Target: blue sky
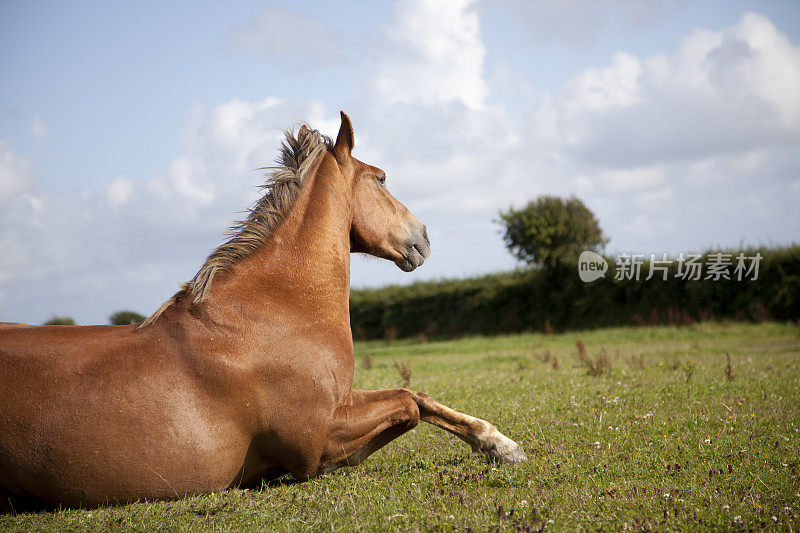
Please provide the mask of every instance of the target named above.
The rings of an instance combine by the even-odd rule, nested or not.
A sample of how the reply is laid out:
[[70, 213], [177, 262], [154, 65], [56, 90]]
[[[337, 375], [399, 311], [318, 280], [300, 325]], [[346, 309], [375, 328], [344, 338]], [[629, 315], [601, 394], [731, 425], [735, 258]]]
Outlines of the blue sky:
[[262, 177], [253, 169], [273, 162], [281, 129], [305, 121], [335, 136], [340, 108], [351, 114], [357, 134], [357, 157], [386, 169], [391, 190], [431, 229], [434, 254], [422, 269], [408, 276], [388, 262], [355, 258], [351, 274], [354, 287], [474, 274], [515, 267], [492, 221], [498, 210], [543, 194], [578, 195], [594, 210], [612, 240], [607, 250], [651, 253], [696, 251], [712, 246], [792, 242], [800, 233], [800, 12], [797, 2], [506, 1], [406, 2], [134, 2], [0, 2], [0, 283], [0, 320], [42, 322], [54, 313], [73, 315], [80, 323], [103, 323], [113, 311], [127, 307], [147, 315], [193, 273], [233, 219], [253, 200]]

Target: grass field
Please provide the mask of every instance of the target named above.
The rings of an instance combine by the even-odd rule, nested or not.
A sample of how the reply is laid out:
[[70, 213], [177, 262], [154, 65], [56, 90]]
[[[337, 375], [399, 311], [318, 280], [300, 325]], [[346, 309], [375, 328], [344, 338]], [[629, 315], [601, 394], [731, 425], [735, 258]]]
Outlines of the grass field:
[[[725, 323], [675, 327], [627, 328], [549, 335], [536, 334], [423, 343], [417, 341], [375, 342], [357, 344], [355, 388], [382, 388], [402, 385], [394, 361], [410, 363], [410, 385], [459, 410], [487, 419], [526, 448], [530, 464], [495, 467], [470, 454], [468, 446], [445, 432], [424, 424], [375, 454], [362, 465], [298, 484], [286, 480], [253, 491], [232, 490], [173, 502], [141, 503], [123, 507], [0, 516], [0, 530], [97, 530], [101, 529], [228, 530], [249, 529], [302, 530], [503, 530], [646, 529], [673, 530], [766, 528], [800, 530], [800, 328], [791, 324], [739, 324]], [[577, 340], [584, 343], [586, 356], [580, 360]], [[367, 354], [372, 368], [363, 366]]]

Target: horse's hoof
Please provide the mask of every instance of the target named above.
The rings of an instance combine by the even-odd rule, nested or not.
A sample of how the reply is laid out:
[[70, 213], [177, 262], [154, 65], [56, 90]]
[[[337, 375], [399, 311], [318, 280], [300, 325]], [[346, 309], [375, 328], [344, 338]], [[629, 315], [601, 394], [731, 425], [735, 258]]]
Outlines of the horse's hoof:
[[495, 429], [494, 434], [487, 438], [484, 446], [481, 447], [480, 451], [486, 457], [487, 462], [502, 463], [527, 463], [529, 460], [521, 446]]

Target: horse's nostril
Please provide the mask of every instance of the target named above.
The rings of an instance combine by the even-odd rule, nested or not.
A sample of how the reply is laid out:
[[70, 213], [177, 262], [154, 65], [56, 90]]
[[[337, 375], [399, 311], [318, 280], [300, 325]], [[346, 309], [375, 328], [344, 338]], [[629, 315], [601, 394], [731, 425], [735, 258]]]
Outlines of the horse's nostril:
[[422, 235], [428, 245], [430, 245], [430, 241], [427, 233], [427, 229], [425, 225], [423, 225]]

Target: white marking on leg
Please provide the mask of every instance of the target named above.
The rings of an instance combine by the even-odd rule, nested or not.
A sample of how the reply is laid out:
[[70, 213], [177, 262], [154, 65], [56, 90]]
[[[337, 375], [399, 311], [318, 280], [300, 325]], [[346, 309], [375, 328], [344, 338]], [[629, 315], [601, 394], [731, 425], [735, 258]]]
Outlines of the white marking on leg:
[[500, 462], [515, 463], [528, 462], [528, 458], [519, 444], [502, 434], [495, 426], [488, 422], [480, 419], [475, 419], [476, 423], [482, 426], [482, 430], [476, 435], [479, 441], [479, 449], [475, 451], [475, 445], [472, 450], [483, 454], [489, 462]]

